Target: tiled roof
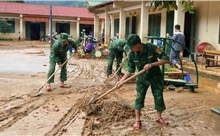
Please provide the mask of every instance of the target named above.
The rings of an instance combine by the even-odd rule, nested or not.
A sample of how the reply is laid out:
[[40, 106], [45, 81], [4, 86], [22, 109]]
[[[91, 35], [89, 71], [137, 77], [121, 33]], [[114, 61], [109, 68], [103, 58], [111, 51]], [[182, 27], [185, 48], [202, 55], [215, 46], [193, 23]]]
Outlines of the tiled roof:
[[[0, 2], [0, 13], [9, 13], [18, 14], [35, 15], [50, 15], [50, 6], [48, 5], [30, 4], [22, 3], [4, 2]], [[74, 17], [89, 18], [93, 18], [94, 16], [93, 14], [89, 13], [88, 9], [86, 8], [73, 7], [61, 6], [52, 6], [52, 12], [53, 16], [59, 16]]]

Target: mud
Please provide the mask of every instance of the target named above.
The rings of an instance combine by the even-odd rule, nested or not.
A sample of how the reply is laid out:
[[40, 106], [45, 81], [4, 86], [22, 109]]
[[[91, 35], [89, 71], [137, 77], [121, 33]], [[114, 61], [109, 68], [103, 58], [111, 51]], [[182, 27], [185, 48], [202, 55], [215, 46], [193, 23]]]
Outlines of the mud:
[[114, 91], [92, 105], [94, 110], [89, 107], [89, 101], [92, 97], [96, 97], [107, 91], [113, 87], [114, 80], [111, 85], [105, 83], [106, 76], [105, 73], [107, 62], [106, 58], [84, 59], [72, 58], [68, 63], [68, 80], [66, 83], [72, 85], [72, 88], [64, 89], [59, 87], [59, 71], [55, 76], [55, 82], [52, 86], [53, 92], [46, 92], [45, 87], [42, 89], [43, 95], [36, 97], [30, 95], [40, 87], [46, 80], [46, 76], [49, 65], [49, 43], [20, 41], [22, 42], [0, 42], [0, 55], [1, 53], [0, 65], [0, 135], [4, 136], [13, 135], [45, 135], [50, 136], [55, 135], [59, 136], [72, 135], [80, 136], [97, 135], [105, 135], [110, 136], [121, 135], [125, 136], [136, 135], [146, 136], [147, 135], [220, 135], [220, 116], [209, 109], [214, 108], [220, 109], [220, 94], [216, 93], [218, 81], [213, 80], [201, 77], [199, 81], [199, 88], [195, 89], [195, 94], [186, 89], [178, 88], [178, 91], [167, 89], [164, 90], [164, 96], [167, 109], [166, 109], [162, 116], [167, 119], [170, 124], [166, 127], [155, 122], [156, 114], [154, 107], [154, 100], [149, 87], [145, 102], [145, 106], [142, 110], [141, 116], [142, 124], [142, 129], [137, 131], [133, 130], [133, 126], [135, 119], [133, 104], [136, 95], [135, 88], [135, 83], [127, 83], [121, 88]]

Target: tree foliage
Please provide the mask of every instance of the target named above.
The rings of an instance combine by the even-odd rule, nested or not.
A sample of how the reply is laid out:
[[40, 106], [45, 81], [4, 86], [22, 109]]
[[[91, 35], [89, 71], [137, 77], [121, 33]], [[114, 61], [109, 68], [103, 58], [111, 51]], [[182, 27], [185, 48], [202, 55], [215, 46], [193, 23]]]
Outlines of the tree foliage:
[[1, 19], [0, 20], [0, 33], [1, 33], [5, 34], [9, 32], [11, 27], [11, 24], [7, 23], [7, 20]]
[[193, 2], [190, 2], [190, 0], [176, 1], [175, 0], [171, 1], [164, 1], [154, 0], [151, 2], [151, 6], [155, 6], [154, 10], [159, 9], [159, 10], [164, 9], [165, 9], [169, 12], [172, 8], [173, 9], [177, 10], [178, 9], [177, 2], [181, 2], [179, 3], [182, 4], [184, 8], [183, 11], [184, 12], [189, 12], [190, 14], [194, 14], [194, 10], [195, 10], [193, 6]]

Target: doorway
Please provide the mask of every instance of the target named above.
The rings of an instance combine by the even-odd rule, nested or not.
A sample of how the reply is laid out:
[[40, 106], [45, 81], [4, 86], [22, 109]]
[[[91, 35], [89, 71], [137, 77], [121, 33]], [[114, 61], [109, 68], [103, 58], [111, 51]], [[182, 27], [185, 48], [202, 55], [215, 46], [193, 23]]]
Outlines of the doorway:
[[44, 39], [46, 35], [45, 36], [46, 28], [46, 23], [44, 22], [34, 22], [26, 21], [25, 24], [25, 29], [26, 27], [25, 32], [25, 39], [28, 40], [40, 40], [40, 31], [42, 31], [44, 36], [43, 35]]
[[[194, 24], [194, 14], [189, 14], [189, 12], [186, 12], [185, 15], [184, 30], [184, 32], [183, 32], [185, 36], [185, 45], [186, 47], [190, 52], [194, 52], [194, 27], [195, 29]], [[189, 53], [186, 51], [184, 51], [183, 56], [185, 57], [189, 57]]]
[[36, 22], [33, 23], [32, 21], [31, 26], [31, 40], [40, 40], [40, 23]]

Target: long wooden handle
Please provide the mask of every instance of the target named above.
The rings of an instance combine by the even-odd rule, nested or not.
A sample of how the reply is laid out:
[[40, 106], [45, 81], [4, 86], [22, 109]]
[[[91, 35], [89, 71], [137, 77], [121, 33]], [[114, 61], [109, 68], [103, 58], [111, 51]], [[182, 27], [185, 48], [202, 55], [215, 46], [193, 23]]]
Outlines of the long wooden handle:
[[[144, 69], [142, 70], [128, 78], [121, 83], [122, 85], [132, 79], [144, 73], [145, 72]], [[94, 102], [98, 101], [100, 99], [108, 94], [117, 88], [117, 86], [114, 86], [114, 87], [103, 94], [97, 98]]]
[[[62, 68], [60, 67], [48, 78], [42, 85], [35, 93], [36, 94], [40, 91], [49, 80]], [[68, 61], [69, 59], [70, 61], [70, 57], [71, 59], [73, 55], [69, 57], [62, 65], [62, 66], [65, 65]]]
[[111, 80], [112, 80], [120, 69], [121, 69], [122, 65], [121, 65], [114, 74], [110, 79]]
[[41, 90], [48, 81], [60, 70], [60, 66], [50, 77], [46, 80], [36, 92], [37, 93]]
[[124, 63], [128, 57], [129, 56], [127, 56], [124, 61], [123, 61], [121, 65], [114, 74], [110, 79], [111, 80], [114, 78], [117, 73], [122, 67]]

